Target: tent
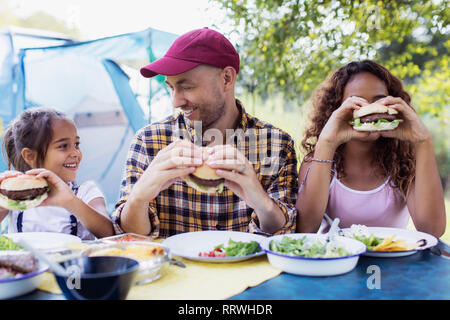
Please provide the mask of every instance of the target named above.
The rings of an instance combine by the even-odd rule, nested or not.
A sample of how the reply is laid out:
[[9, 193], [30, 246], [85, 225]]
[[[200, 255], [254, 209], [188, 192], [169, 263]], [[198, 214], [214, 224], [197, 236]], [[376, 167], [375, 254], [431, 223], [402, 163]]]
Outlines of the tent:
[[[64, 112], [74, 119], [80, 136], [83, 159], [77, 176], [78, 182], [94, 180], [106, 196], [109, 213], [112, 211], [119, 195], [120, 184], [126, 157], [131, 140], [135, 132], [148, 123], [159, 120], [173, 112], [168, 91], [163, 78], [159, 76], [152, 79], [146, 79], [139, 75], [138, 67], [162, 56], [178, 35], [149, 28], [142, 31], [82, 42], [74, 41], [63, 35], [43, 31], [8, 27], [0, 31], [0, 137], [10, 121], [25, 109], [36, 106], [48, 106]], [[0, 171], [7, 169], [5, 160], [0, 157]]]

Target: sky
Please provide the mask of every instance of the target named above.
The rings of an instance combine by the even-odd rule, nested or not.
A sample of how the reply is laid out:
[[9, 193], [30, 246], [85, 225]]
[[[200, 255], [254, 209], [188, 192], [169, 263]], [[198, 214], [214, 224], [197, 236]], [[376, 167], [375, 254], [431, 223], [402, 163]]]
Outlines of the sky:
[[210, 3], [206, 0], [7, 0], [17, 13], [24, 17], [40, 10], [66, 21], [67, 26], [76, 26], [81, 32], [82, 40], [86, 40], [118, 34], [143, 30], [150, 27], [177, 34], [182, 34], [190, 30], [207, 26], [223, 33], [227, 32], [223, 23], [224, 13], [215, 3]]

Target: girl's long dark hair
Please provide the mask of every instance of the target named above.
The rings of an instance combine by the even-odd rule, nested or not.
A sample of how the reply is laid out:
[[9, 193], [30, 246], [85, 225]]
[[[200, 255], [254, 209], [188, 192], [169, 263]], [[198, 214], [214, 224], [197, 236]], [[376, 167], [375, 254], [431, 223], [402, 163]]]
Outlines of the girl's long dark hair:
[[24, 172], [31, 169], [30, 165], [26, 163], [21, 154], [22, 149], [28, 148], [37, 152], [37, 163], [40, 167], [43, 165], [48, 147], [52, 139], [53, 134], [52, 127], [52, 121], [58, 119], [69, 120], [65, 114], [50, 108], [42, 107], [37, 108], [32, 108], [24, 110], [21, 114], [10, 123], [3, 137], [3, 151], [8, 161], [8, 168]]
[[[369, 72], [377, 77], [386, 84], [389, 96], [400, 97], [409, 105], [411, 100], [409, 95], [403, 88], [402, 82], [384, 67], [377, 63], [369, 60], [351, 62], [337, 70], [316, 89], [313, 98], [313, 106], [311, 122], [306, 131], [305, 137], [302, 141], [302, 146], [307, 155], [305, 158], [306, 162], [314, 152], [317, 140], [323, 128], [333, 112], [342, 104], [345, 86], [354, 75], [365, 72]], [[380, 168], [384, 175], [389, 178], [392, 186], [400, 190], [403, 197], [406, 197], [408, 189], [414, 178], [415, 172], [415, 157], [414, 150], [411, 143], [394, 139], [380, 137], [375, 143], [373, 164]], [[337, 148], [334, 158], [336, 162], [336, 171], [339, 179], [345, 176], [344, 165], [343, 144]]]

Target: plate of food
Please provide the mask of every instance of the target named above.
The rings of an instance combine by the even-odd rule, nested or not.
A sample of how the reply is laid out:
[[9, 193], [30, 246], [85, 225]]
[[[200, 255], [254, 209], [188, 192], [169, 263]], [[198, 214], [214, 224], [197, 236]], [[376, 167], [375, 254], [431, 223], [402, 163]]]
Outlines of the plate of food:
[[173, 255], [200, 262], [225, 263], [242, 261], [266, 254], [260, 247], [260, 243], [264, 238], [263, 236], [250, 233], [233, 231], [198, 231], [178, 234], [165, 239], [162, 243], [171, 249]]
[[44, 251], [48, 253], [55, 253], [59, 251], [68, 250], [66, 244], [77, 243], [81, 243], [81, 239], [73, 235], [61, 233], [47, 232], [22, 232], [18, 233], [9, 233], [4, 235], [14, 241], [23, 240], [33, 245], [34, 248]]
[[126, 233], [117, 235], [114, 236], [106, 237], [99, 239], [102, 242], [108, 243], [129, 242], [134, 242], [139, 241], [137, 242], [148, 241], [152, 242], [152, 237], [150, 237], [133, 233]]
[[33, 254], [25, 250], [19, 245], [9, 238], [5, 236], [0, 236], [0, 299], [7, 299], [16, 297], [33, 291], [43, 281], [43, 273], [48, 270], [48, 266], [45, 264], [38, 261], [33, 255]]
[[295, 233], [297, 234], [277, 235], [264, 239], [261, 245], [268, 257], [269, 261], [273, 266], [291, 274], [307, 276], [330, 276], [337, 275], [349, 272], [355, 268], [359, 258], [366, 250], [366, 246], [359, 241], [353, 239], [340, 236], [335, 236], [328, 240], [326, 235], [322, 234], [302, 233]]
[[342, 229], [345, 236], [361, 241], [367, 246], [366, 256], [379, 257], [398, 257], [411, 255], [415, 253], [419, 250], [424, 250], [432, 247], [438, 244], [438, 239], [429, 234], [419, 231], [395, 228], [379, 227], [368, 227], [364, 225], [352, 225], [350, 228]]

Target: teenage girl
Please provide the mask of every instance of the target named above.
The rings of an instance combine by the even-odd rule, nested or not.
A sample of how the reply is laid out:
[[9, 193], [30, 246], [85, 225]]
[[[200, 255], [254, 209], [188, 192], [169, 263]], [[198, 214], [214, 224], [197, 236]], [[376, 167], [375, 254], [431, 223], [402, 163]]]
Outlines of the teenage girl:
[[[416, 229], [439, 237], [445, 232], [446, 220], [443, 190], [439, 176], [435, 158], [432, 138], [430, 133], [410, 104], [410, 95], [403, 90], [402, 82], [382, 66], [372, 61], [352, 62], [335, 71], [316, 92], [313, 102], [312, 121], [301, 144], [307, 154], [300, 168], [299, 183], [304, 182], [299, 189], [297, 204], [298, 213], [297, 222], [297, 232], [316, 232], [319, 228], [325, 212], [333, 219], [337, 217], [341, 220], [340, 227], [349, 227], [353, 224], [361, 224], [371, 226], [406, 228], [410, 217], [414, 223]], [[349, 122], [352, 118], [353, 111], [376, 101], [397, 110], [403, 120], [397, 129], [387, 131], [363, 132], [353, 130]]]
[[11, 123], [4, 135], [4, 145], [10, 169], [12, 165], [15, 170], [0, 174], [0, 184], [3, 179], [25, 173], [38, 176], [47, 180], [50, 188], [49, 196], [40, 206], [22, 211], [10, 211], [0, 207], [0, 223], [9, 213], [10, 219], [8, 232], [55, 232], [72, 234], [87, 240], [113, 235], [113, 227], [107, 213], [104, 196], [93, 182], [89, 181], [79, 185], [75, 182], [76, 174], [82, 159], [82, 153], [80, 149], [80, 140], [74, 122], [62, 113], [49, 108], [32, 108], [24, 111]]

